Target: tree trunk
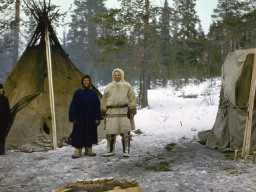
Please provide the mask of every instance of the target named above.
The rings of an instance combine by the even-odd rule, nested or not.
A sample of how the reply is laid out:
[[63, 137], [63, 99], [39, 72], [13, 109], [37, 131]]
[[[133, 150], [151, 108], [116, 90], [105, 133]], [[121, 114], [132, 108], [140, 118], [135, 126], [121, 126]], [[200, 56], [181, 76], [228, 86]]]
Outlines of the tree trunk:
[[145, 0], [145, 10], [144, 26], [145, 24], [144, 31], [144, 49], [145, 51], [143, 59], [143, 73], [142, 71], [143, 79], [143, 91], [141, 107], [143, 108], [148, 106], [148, 91], [147, 93], [149, 85], [148, 79], [149, 81], [149, 74], [145, 65], [147, 65], [149, 61], [149, 55], [148, 50], [149, 44], [148, 46], [149, 37], [148, 33], [149, 29], [149, 0]]
[[19, 34], [20, 30], [19, 28], [20, 12], [20, 0], [16, 0], [15, 5], [15, 18], [14, 35], [14, 39], [13, 56], [13, 63], [12, 68], [17, 63], [19, 54]]
[[143, 90], [143, 75], [140, 71], [139, 78], [139, 92], [138, 97], [139, 97], [138, 101], [137, 105], [138, 104], [140, 110], [142, 108], [142, 104]]
[[63, 44], [62, 45], [65, 50], [67, 45], [65, 44], [67, 43], [66, 40], [66, 30], [64, 29], [62, 36], [63, 34]]
[[230, 50], [228, 51], [233, 51], [233, 43], [231, 38], [230, 40]]
[[143, 108], [148, 106], [148, 73], [145, 69], [143, 72], [143, 94], [141, 106]]

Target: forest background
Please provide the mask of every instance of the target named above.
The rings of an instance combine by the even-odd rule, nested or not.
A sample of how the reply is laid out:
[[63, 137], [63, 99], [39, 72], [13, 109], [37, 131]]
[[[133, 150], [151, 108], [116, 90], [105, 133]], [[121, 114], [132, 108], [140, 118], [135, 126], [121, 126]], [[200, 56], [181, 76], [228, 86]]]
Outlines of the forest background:
[[[62, 26], [68, 29], [63, 31], [61, 40], [63, 48], [68, 54], [73, 63], [83, 72], [91, 75], [96, 86], [103, 86], [111, 81], [111, 72], [116, 67], [122, 68], [126, 73], [125, 79], [135, 86], [137, 90], [139, 106], [143, 108], [148, 105], [147, 96], [147, 90], [159, 86], [166, 86], [169, 82], [178, 87], [185, 85], [192, 79], [197, 83], [207, 79], [221, 76], [221, 66], [228, 52], [240, 49], [254, 48], [256, 40], [256, 0], [218, 0], [217, 8], [213, 10], [212, 22], [207, 33], [202, 29], [200, 20], [195, 9], [196, 0], [164, 0], [164, 5], [160, 7], [156, 6], [152, 0], [118, 0], [121, 6], [117, 8], [107, 8], [105, 4], [106, 0], [74, 0], [71, 15], [71, 22], [65, 23], [64, 20], [66, 13], [58, 13], [59, 6], [52, 6], [51, 14], [57, 15], [52, 23], [54, 27]], [[1, 17], [0, 26], [0, 80], [3, 82], [17, 62], [20, 56], [33, 34], [37, 23], [25, 3], [32, 0], [0, 0], [0, 13]]]

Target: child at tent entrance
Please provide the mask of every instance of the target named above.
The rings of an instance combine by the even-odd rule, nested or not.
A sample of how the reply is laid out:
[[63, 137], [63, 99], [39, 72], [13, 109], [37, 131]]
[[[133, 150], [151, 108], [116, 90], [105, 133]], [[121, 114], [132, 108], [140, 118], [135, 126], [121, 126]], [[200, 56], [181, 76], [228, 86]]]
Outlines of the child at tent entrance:
[[92, 87], [92, 83], [90, 75], [84, 75], [81, 80], [82, 88], [75, 91], [69, 110], [69, 121], [73, 123], [72, 142], [72, 146], [75, 147], [75, 151], [71, 158], [76, 158], [81, 157], [82, 149], [85, 146], [85, 155], [91, 156], [95, 156], [96, 154], [92, 152], [92, 144], [97, 144], [98, 142], [97, 127], [100, 123], [100, 101], [98, 97], [97, 93]]
[[0, 155], [5, 155], [5, 137], [7, 136], [7, 132], [10, 125], [11, 120], [11, 116], [9, 103], [8, 99], [4, 94], [4, 89], [2, 84], [0, 84]]

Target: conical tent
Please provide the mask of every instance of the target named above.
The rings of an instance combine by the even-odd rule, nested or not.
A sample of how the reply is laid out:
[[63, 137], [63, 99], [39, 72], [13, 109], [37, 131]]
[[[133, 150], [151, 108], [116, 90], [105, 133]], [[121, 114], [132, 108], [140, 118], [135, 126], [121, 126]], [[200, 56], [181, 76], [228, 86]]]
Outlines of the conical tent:
[[[239, 50], [232, 52], [228, 54], [222, 67], [222, 86], [220, 94], [220, 100], [219, 104], [218, 111], [215, 122], [212, 129], [208, 131], [199, 132], [198, 136], [201, 143], [206, 144], [206, 146], [210, 148], [214, 148], [218, 149], [222, 151], [231, 150], [241, 150], [243, 146], [244, 134], [246, 122], [246, 117], [248, 113], [248, 106], [251, 82], [253, 64], [254, 60], [254, 55], [255, 49], [247, 49], [245, 50]], [[251, 141], [250, 151], [253, 152], [256, 148], [256, 107], [254, 103], [252, 124]]]
[[[69, 136], [72, 131], [72, 125], [68, 120], [68, 115], [69, 105], [76, 89], [80, 87], [81, 78], [84, 74], [76, 68], [62, 48], [53, 30], [48, 17], [45, 3], [43, 11], [36, 7], [38, 25], [34, 35], [31, 41], [18, 62], [4, 83], [5, 91], [10, 103], [10, 105], [14, 110], [19, 111], [16, 115], [6, 140], [6, 149], [17, 149], [22, 145], [35, 140], [35, 138], [42, 135], [50, 139], [52, 138], [51, 113], [50, 109], [48, 77], [46, 59], [46, 51], [44, 38], [44, 34], [45, 25], [48, 25], [49, 29], [51, 49], [52, 68], [54, 89], [55, 105], [56, 115], [57, 139], [60, 140], [65, 136]], [[98, 90], [99, 96], [101, 95]]]

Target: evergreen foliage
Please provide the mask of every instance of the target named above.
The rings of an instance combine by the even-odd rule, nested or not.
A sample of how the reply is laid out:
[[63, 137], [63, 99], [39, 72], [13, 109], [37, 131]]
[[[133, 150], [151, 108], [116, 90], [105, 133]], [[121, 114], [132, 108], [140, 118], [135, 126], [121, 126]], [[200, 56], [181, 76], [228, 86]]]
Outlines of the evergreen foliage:
[[[107, 9], [105, 6], [106, 0], [73, 0], [74, 8], [71, 16], [73, 21], [69, 24], [69, 29], [66, 36], [64, 35], [65, 42], [63, 47], [77, 67], [82, 71], [91, 75], [95, 84], [104, 85], [112, 80], [111, 73], [114, 68], [119, 67], [125, 71], [127, 81], [137, 85], [139, 94], [139, 102], [142, 102], [147, 96], [146, 90], [152, 87], [161, 85], [164, 86], [171, 80], [179, 86], [187, 82], [192, 78], [199, 81], [221, 75], [221, 66], [228, 52], [240, 49], [255, 48], [256, 38], [256, 0], [244, 1], [246, 0], [218, 0], [218, 4], [212, 16], [213, 20], [206, 35], [202, 29], [200, 21], [195, 10], [196, 0], [165, 0], [162, 7], [156, 7], [151, 0], [119, 0], [121, 7], [117, 9]], [[13, 43], [13, 27], [15, 24], [15, 0], [8, 0], [4, 1], [0, 1], [0, 12], [1, 16], [0, 27], [0, 68], [2, 63], [11, 63]], [[26, 23], [21, 19], [20, 24], [26, 24], [25, 35], [18, 37], [21, 39], [25, 37], [27, 42], [30, 33], [34, 31], [32, 22]], [[30, 12], [26, 12], [26, 15], [31, 18]], [[26, 10], [23, 6], [21, 12]], [[57, 26], [61, 21], [57, 21]]]
[[71, 59], [83, 73], [91, 74], [92, 77], [95, 82], [100, 82], [100, 78], [101, 74], [98, 67], [96, 62], [94, 59], [94, 55], [97, 53], [98, 49], [95, 43], [95, 41], [102, 33], [101, 29], [96, 26], [94, 19], [97, 16], [101, 13], [106, 11], [104, 5], [104, 1], [100, 0], [74, 0], [75, 7], [72, 16], [71, 14], [72, 20], [70, 24], [70, 29], [67, 35], [67, 40], [64, 48], [69, 54]]

